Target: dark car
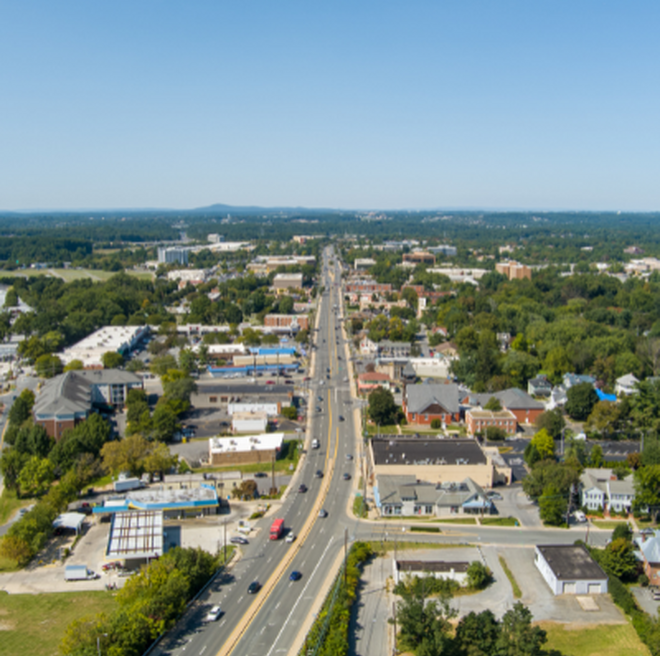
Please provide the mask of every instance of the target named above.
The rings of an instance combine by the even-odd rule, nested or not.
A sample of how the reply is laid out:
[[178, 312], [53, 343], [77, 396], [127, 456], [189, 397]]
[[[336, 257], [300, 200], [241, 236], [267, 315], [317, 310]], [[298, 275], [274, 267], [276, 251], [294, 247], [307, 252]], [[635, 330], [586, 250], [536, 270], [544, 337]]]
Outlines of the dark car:
[[344, 481], [345, 480], [349, 480], [351, 479], [351, 475], [348, 473], [344, 473], [342, 477]]
[[319, 509], [319, 515], [318, 513], [319, 518], [326, 518], [328, 515], [327, 511], [325, 509], [321, 509], [320, 511]]
[[301, 493], [305, 493], [307, 490], [308, 489], [306, 485], [305, 484], [301, 484], [298, 489], [298, 492]]
[[298, 571], [292, 571], [289, 577], [289, 580], [294, 582], [299, 580], [302, 578], [302, 574]]
[[320, 413], [321, 411], [322, 413], [322, 408], [320, 406], [316, 406], [316, 411]]
[[234, 544], [246, 545], [250, 542], [245, 538], [241, 536], [235, 536], [230, 538], [230, 542]]
[[257, 472], [253, 474], [255, 478], [266, 478], [267, 476], [268, 475], [264, 472]]
[[342, 415], [338, 415], [340, 416], [338, 417], [339, 421], [343, 422], [345, 420], [343, 416]]
[[254, 581], [248, 586], [247, 593], [250, 594], [255, 594], [261, 589], [261, 585], [258, 581]]
[[353, 458], [352, 454], [348, 453], [350, 454], [346, 454], [346, 459], [350, 461], [350, 460], [354, 459]]
[[320, 394], [318, 397], [317, 395], [317, 398], [319, 402], [323, 402], [324, 399], [323, 398]]
[[322, 471], [321, 470], [317, 470], [315, 474], [315, 477], [318, 478], [323, 478], [324, 475]]

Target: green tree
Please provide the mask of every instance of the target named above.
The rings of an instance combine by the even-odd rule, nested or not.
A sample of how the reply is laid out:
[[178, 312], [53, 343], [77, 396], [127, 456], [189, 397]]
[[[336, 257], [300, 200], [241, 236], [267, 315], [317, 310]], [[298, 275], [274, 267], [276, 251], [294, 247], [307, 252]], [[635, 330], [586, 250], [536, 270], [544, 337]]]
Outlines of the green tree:
[[371, 392], [368, 398], [369, 403], [368, 412], [370, 419], [375, 423], [379, 425], [390, 425], [396, 422], [398, 411], [398, 407], [395, 402], [392, 392], [382, 388], [378, 388]]
[[31, 456], [22, 469], [18, 478], [18, 484], [22, 495], [27, 496], [41, 496], [47, 491], [54, 479], [54, 470], [53, 465], [49, 459], [36, 456]]
[[35, 364], [35, 368], [38, 376], [45, 378], [51, 378], [63, 372], [63, 364], [59, 357], [53, 355], [45, 354], [37, 358]]
[[197, 391], [197, 384], [190, 376], [182, 375], [170, 380], [163, 380], [163, 386], [165, 397], [172, 408], [178, 415], [186, 411], [190, 406], [191, 395]]
[[611, 540], [613, 542], [619, 539], [623, 539], [628, 542], [632, 544], [633, 533], [630, 526], [627, 522], [625, 523], [619, 523], [613, 531]]
[[639, 568], [639, 565], [635, 555], [632, 543], [623, 537], [612, 540], [606, 547], [601, 555], [599, 562], [604, 569], [624, 581], [631, 581], [636, 580]]
[[555, 447], [553, 438], [546, 429], [541, 429], [532, 438], [531, 442], [541, 457], [542, 458], [550, 458], [554, 457], [554, 449]]
[[472, 561], [468, 567], [467, 572], [468, 586], [472, 589], [477, 590], [481, 590], [487, 587], [492, 582], [492, 574], [488, 568], [480, 561]]
[[567, 509], [567, 499], [557, 486], [550, 484], [544, 488], [543, 494], [538, 498], [540, 519], [547, 525], [558, 526], [564, 523]]
[[2, 473], [4, 486], [9, 490], [19, 491], [19, 484], [18, 482], [21, 471], [29, 459], [29, 455], [21, 452], [13, 448], [6, 448], [2, 450], [0, 457], [0, 473]]
[[634, 479], [635, 497], [633, 503], [633, 507], [639, 511], [644, 511], [648, 508], [652, 515], [656, 517], [660, 511], [660, 464], [648, 465], [637, 469], [634, 475]]
[[505, 613], [501, 622], [500, 636], [497, 641], [497, 656], [541, 656], [543, 652], [542, 647], [547, 641], [546, 632], [540, 628], [532, 626], [532, 613], [520, 602], [516, 602], [513, 608]]
[[74, 359], [64, 366], [63, 370], [64, 372], [82, 370], [84, 369], [84, 363], [78, 359]]
[[165, 473], [175, 466], [178, 460], [177, 456], [170, 453], [169, 449], [164, 443], [154, 443], [144, 459], [144, 471], [151, 473]]
[[523, 489], [528, 496], [534, 500], [538, 500], [540, 496], [544, 493], [545, 488], [550, 485], [560, 490], [561, 494], [567, 497], [573, 487], [579, 480], [579, 470], [569, 463], [558, 463], [551, 459], [547, 459], [538, 462], [534, 465], [528, 475], [523, 479], [522, 483]]
[[496, 647], [500, 632], [500, 624], [489, 609], [477, 614], [473, 611], [461, 619], [456, 628], [456, 635], [455, 640], [458, 652], [462, 656], [492, 656], [496, 654]]
[[281, 408], [281, 415], [287, 419], [294, 421], [298, 418], [298, 413], [297, 409], [293, 406], [289, 406]]
[[179, 356], [179, 365], [182, 371], [189, 373], [197, 369], [197, 358], [194, 352], [191, 349], [185, 348], [181, 350]]
[[104, 369], [114, 369], [122, 367], [124, 363], [124, 359], [123, 355], [117, 352], [113, 351], [109, 351], [102, 355], [102, 362]]
[[159, 403], [153, 413], [152, 422], [153, 435], [155, 439], [163, 442], [170, 441], [175, 433], [180, 427], [177, 420], [177, 414], [173, 411], [168, 403]]
[[19, 302], [18, 294], [14, 288], [12, 286], [7, 290], [5, 298], [4, 307], [10, 308], [18, 306]]
[[30, 416], [30, 407], [27, 401], [19, 395], [14, 402], [9, 412], [8, 416], [10, 423], [19, 426], [25, 422]]
[[536, 420], [535, 425], [537, 431], [544, 429], [550, 434], [553, 439], [559, 439], [566, 424], [560, 407], [555, 409], [541, 413]]
[[166, 375], [169, 370], [175, 370], [177, 366], [176, 359], [172, 355], [166, 354], [168, 355], [163, 355], [153, 358], [150, 367], [151, 373], [160, 377]]
[[579, 421], [583, 421], [587, 419], [598, 401], [598, 397], [594, 388], [590, 383], [579, 383], [569, 388], [567, 394], [566, 413], [573, 419]]
[[621, 418], [621, 407], [616, 403], [608, 401], [599, 401], [594, 406], [586, 422], [586, 428], [589, 430], [596, 430], [602, 433], [606, 439], [620, 428]]
[[501, 403], [497, 397], [491, 396], [487, 403], [485, 404], [484, 409], [489, 411], [498, 412], [502, 410], [502, 406]]
[[590, 459], [590, 463], [592, 467], [597, 468], [602, 467], [604, 459], [602, 447], [598, 444], [596, 444], [591, 448]]
[[14, 448], [18, 451], [30, 456], [37, 456], [43, 458], [49, 454], [54, 444], [54, 439], [50, 437], [42, 426], [32, 424], [23, 426], [18, 432], [14, 444]]

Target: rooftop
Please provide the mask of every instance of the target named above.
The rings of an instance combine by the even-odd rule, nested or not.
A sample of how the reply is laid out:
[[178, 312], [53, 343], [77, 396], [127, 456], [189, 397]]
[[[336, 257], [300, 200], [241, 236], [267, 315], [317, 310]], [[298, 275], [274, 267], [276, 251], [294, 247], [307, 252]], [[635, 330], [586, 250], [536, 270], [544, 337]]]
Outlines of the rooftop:
[[126, 512], [115, 514], [112, 519], [106, 553], [106, 559], [132, 559], [160, 557], [163, 553], [163, 513], [159, 511], [138, 511], [136, 512]]
[[579, 580], [608, 579], [607, 575], [589, 554], [585, 547], [578, 545], [537, 545], [537, 550], [541, 553], [558, 580], [567, 581]]
[[219, 437], [209, 439], [209, 450], [211, 454], [238, 453], [259, 450], [267, 450], [280, 449], [282, 445], [284, 433], [267, 433], [249, 436]]
[[441, 465], [466, 465], [487, 464], [487, 458], [476, 441], [469, 439], [431, 439], [409, 438], [383, 439], [374, 438], [371, 442], [375, 465], [411, 465], [418, 464]]
[[425, 384], [409, 386], [406, 390], [406, 400], [408, 413], [422, 413], [428, 409], [431, 405], [438, 405], [449, 413], [454, 414], [459, 412], [458, 386], [452, 383], [447, 384]]

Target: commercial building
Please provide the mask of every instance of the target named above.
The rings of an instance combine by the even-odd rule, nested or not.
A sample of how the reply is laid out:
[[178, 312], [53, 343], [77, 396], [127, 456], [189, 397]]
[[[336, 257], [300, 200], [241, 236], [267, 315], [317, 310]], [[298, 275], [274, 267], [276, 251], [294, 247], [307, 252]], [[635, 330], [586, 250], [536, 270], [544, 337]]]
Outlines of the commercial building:
[[507, 410], [495, 411], [476, 409], [469, 409], [465, 414], [468, 433], [473, 436], [477, 433], [483, 433], [489, 428], [498, 428], [510, 436], [515, 434], [517, 426], [517, 420], [515, 415], [511, 412]]
[[469, 479], [482, 488], [489, 488], [496, 484], [511, 482], [511, 468], [496, 454], [482, 449], [474, 439], [452, 439], [404, 437], [388, 437], [369, 440], [369, 456], [376, 476], [397, 476], [412, 475], [418, 480], [434, 484], [453, 483]]
[[409, 424], [429, 426], [433, 420], [439, 419], [445, 426], [460, 419], [460, 412], [458, 386], [452, 383], [447, 384], [426, 384], [406, 386], [403, 396], [403, 410]]
[[260, 463], [270, 463], [276, 459], [283, 443], [284, 433], [265, 433], [257, 435], [236, 437], [217, 437], [209, 439], [209, 465], [230, 465]]
[[354, 270], [366, 269], [370, 268], [376, 264], [376, 261], [372, 258], [356, 258], [354, 261]]
[[269, 314], [264, 316], [264, 327], [272, 329], [272, 332], [291, 333], [296, 333], [300, 330], [307, 330], [309, 327], [309, 317], [305, 315]]
[[75, 360], [81, 361], [85, 369], [94, 368], [103, 369], [102, 359], [103, 355], [109, 352], [116, 352], [125, 356], [150, 334], [150, 326], [105, 326], [58, 354], [60, 358], [65, 365]]
[[109, 369], [108, 370], [78, 371], [70, 371], [52, 378], [45, 383], [36, 399], [33, 409], [34, 422], [45, 428], [49, 436], [59, 439], [67, 429], [73, 428], [77, 424], [87, 418], [94, 409], [111, 406], [120, 407], [124, 405], [128, 390], [143, 387], [142, 379], [133, 373], [121, 370]]
[[608, 592], [608, 577], [600, 566], [596, 563], [583, 545], [537, 545], [535, 552], [535, 565], [555, 595], [568, 594], [603, 594]]
[[369, 280], [362, 280], [349, 283], [345, 286], [345, 290], [346, 294], [371, 294], [375, 293], [382, 294], [392, 293], [392, 285], [388, 283], [379, 283]]
[[470, 563], [464, 562], [427, 561], [419, 560], [399, 560], [393, 559], [393, 577], [395, 585], [409, 577], [417, 577], [422, 578], [428, 576], [432, 576], [437, 579], [454, 580], [462, 586], [467, 585], [468, 577], [467, 571]]
[[496, 393], [470, 394], [462, 401], [470, 406], [484, 408], [491, 398], [497, 399], [504, 410], [511, 412], [516, 418], [517, 424], [534, 424], [541, 413], [546, 409], [544, 404], [531, 398], [526, 392], [517, 388], [510, 388]]
[[189, 257], [189, 249], [180, 247], [158, 247], [158, 264], [170, 264], [175, 263], [187, 266]]
[[266, 432], [268, 424], [268, 416], [267, 412], [251, 411], [245, 412], [234, 412], [232, 415], [232, 433], [249, 434], [261, 434]]
[[520, 279], [531, 279], [532, 275], [532, 271], [530, 267], [514, 261], [506, 261], [502, 262], [496, 263], [496, 271], [506, 276], [509, 280]]
[[359, 374], [357, 386], [360, 393], [369, 393], [375, 389], [382, 388], [387, 390], [391, 390], [391, 382], [390, 378], [387, 374], [376, 372], [364, 372], [366, 373]]
[[443, 255], [448, 257], [457, 255], [457, 249], [455, 246], [445, 245], [439, 245], [437, 246], [432, 246], [427, 248], [428, 251], [437, 255]]
[[413, 252], [404, 254], [402, 259], [404, 263], [420, 264], [424, 264], [435, 265], [436, 260], [435, 256], [431, 253], [423, 251], [415, 251]]
[[277, 294], [282, 294], [290, 290], [297, 290], [303, 288], [303, 273], [279, 273], [281, 274], [276, 274], [273, 280], [272, 287]]

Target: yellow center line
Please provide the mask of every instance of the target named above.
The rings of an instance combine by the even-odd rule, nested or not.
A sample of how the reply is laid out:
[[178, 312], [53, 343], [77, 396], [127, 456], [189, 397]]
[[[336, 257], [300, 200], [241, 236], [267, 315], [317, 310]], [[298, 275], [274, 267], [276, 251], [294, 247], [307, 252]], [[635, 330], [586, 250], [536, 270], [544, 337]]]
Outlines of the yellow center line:
[[[290, 564], [306, 540], [318, 516], [318, 512], [325, 501], [336, 461], [339, 439], [339, 432], [337, 427], [333, 461], [328, 460], [331, 449], [332, 433], [332, 403], [328, 397], [328, 414], [329, 418], [328, 433], [328, 442], [325, 459], [324, 470], [328, 469], [328, 463], [332, 462], [332, 466], [328, 472], [324, 473], [324, 479], [312, 511], [298, 537], [279, 564], [262, 589], [262, 593], [257, 596], [221, 649], [217, 652], [217, 656], [229, 656], [233, 651], [250, 627], [256, 616], [272, 593], [275, 587]], [[336, 343], [335, 339], [335, 359], [337, 355]]]

